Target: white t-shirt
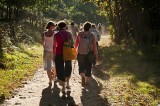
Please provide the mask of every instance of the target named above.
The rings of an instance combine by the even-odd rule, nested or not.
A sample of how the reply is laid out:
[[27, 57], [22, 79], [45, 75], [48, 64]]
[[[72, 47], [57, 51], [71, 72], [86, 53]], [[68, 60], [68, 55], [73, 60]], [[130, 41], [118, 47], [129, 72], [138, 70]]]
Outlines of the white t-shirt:
[[44, 50], [51, 51], [53, 52], [53, 48], [54, 40], [54, 36], [48, 37], [44, 35], [44, 41], [45, 45], [44, 46]]
[[98, 38], [99, 34], [97, 30], [95, 29], [90, 29], [90, 32], [95, 36], [96, 40], [96, 42], [98, 42]]

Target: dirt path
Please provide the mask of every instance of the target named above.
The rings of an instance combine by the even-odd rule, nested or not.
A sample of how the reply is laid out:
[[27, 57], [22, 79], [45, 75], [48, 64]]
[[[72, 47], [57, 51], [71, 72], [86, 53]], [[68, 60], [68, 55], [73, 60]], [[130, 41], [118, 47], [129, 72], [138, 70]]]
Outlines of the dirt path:
[[72, 104], [77, 104], [77, 106], [107, 106], [107, 101], [103, 102], [103, 99], [99, 96], [100, 92], [100, 87], [96, 79], [96, 74], [98, 70], [94, 70], [93, 68], [93, 78], [90, 82], [90, 83], [86, 88], [82, 88], [81, 85], [81, 80], [79, 75], [78, 74], [78, 65], [76, 60], [75, 68], [74, 65], [75, 61], [73, 61], [73, 67], [74, 71], [72, 74], [70, 83], [71, 87], [71, 89], [66, 92], [71, 95], [71, 98], [62, 99], [61, 96], [60, 88], [59, 84], [55, 82], [51, 87], [48, 87], [48, 80], [46, 72], [44, 71], [42, 67], [39, 69], [37, 71], [34, 75], [32, 79], [29, 81], [24, 82], [24, 86], [23, 88], [19, 88], [15, 91], [17, 91], [17, 93], [14, 97], [9, 100], [4, 101], [4, 104], [0, 105], [3, 106], [76, 106]]

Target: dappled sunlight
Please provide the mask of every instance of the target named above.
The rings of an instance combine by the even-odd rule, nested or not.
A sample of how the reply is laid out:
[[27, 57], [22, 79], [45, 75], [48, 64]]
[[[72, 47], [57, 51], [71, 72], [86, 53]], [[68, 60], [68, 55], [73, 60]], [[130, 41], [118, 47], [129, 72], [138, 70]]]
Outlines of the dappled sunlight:
[[[143, 105], [152, 104], [156, 103], [159, 98], [160, 91], [157, 84], [159, 83], [159, 77], [158, 79], [154, 70], [158, 69], [158, 66], [156, 66], [156, 61], [151, 62], [145, 59], [145, 54], [140, 50], [136, 48], [128, 46], [120, 45], [109, 45], [108, 47], [106, 42], [109, 40], [103, 38], [100, 44], [102, 44], [100, 48], [99, 55], [100, 53], [100, 61], [98, 65], [97, 66], [99, 71], [97, 75], [98, 81], [102, 84], [101, 87], [102, 88], [101, 93], [102, 98], [107, 98], [110, 104], [111, 103], [117, 105], [122, 105], [121, 103], [125, 104], [126, 105], [135, 105], [135, 103], [137, 103], [136, 105], [138, 105], [142, 103]], [[156, 100], [153, 99], [156, 98]]]
[[[152, 67], [152, 64], [150, 64], [150, 65], [145, 62], [144, 62], [142, 53], [140, 52], [134, 53], [136, 52], [132, 52], [132, 50], [123, 49], [122, 50], [120, 45], [119, 47], [115, 45], [116, 46], [105, 47], [101, 48], [100, 54], [101, 62], [102, 67], [103, 67], [107, 70], [109, 71], [110, 70], [113, 75], [116, 74], [123, 74], [125, 72], [131, 73], [135, 74], [137, 79], [145, 81], [149, 81], [147, 80], [152, 76], [147, 76], [149, 75], [147, 74], [152, 72], [150, 70], [149, 72], [149, 67]], [[141, 74], [142, 74], [144, 75], [142, 78]], [[146, 73], [144, 74], [142, 73]], [[146, 77], [145, 75], [146, 75], [147, 75]]]
[[[13, 94], [14, 96], [14, 89], [20, 86], [21, 82], [27, 78], [31, 77], [33, 74], [41, 64], [42, 60], [42, 46], [37, 45], [31, 46], [20, 45], [19, 49], [17, 50], [12, 51], [12, 53], [4, 53], [4, 57], [3, 60], [5, 64], [6, 68], [5, 70], [0, 70], [0, 89], [0, 94], [4, 94], [5, 97], [10, 98]], [[32, 49], [27, 49], [30, 48]]]
[[105, 35], [103, 36], [102, 36], [100, 41], [99, 44], [100, 45], [102, 46], [100, 47], [106, 47], [107, 45], [107, 47], [111, 45], [113, 43], [110, 35]]

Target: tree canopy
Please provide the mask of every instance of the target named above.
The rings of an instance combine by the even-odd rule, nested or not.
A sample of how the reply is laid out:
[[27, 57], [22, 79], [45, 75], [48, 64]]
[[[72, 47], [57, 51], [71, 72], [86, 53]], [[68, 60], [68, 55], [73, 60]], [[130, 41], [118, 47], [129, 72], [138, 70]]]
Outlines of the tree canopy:
[[131, 41], [135, 41], [138, 45], [145, 44], [152, 46], [155, 45], [159, 45], [160, 43], [160, 7], [160, 1], [156, 0], [100, 0], [22, 0], [24, 1], [18, 0], [3, 0], [0, 4], [0, 20], [1, 22], [8, 21], [6, 22], [23, 20], [28, 21], [32, 24], [34, 24], [37, 26], [42, 26], [43, 20], [44, 19], [46, 18], [54, 20], [58, 20], [65, 19], [74, 20], [77, 24], [82, 23], [86, 21], [89, 21], [97, 23], [101, 22], [102, 23], [109, 23], [110, 25], [109, 27], [111, 35], [113, 35], [113, 38], [115, 42], [119, 43], [123, 41], [129, 42]]
[[101, 11], [104, 11], [109, 19], [109, 23], [113, 26], [111, 26], [111, 32], [113, 36], [114, 34], [115, 40], [116, 42], [120, 42], [125, 39], [133, 39], [135, 40], [137, 44], [138, 44], [159, 45], [160, 43], [160, 20], [160, 1], [156, 0], [82, 0], [85, 1], [91, 1], [95, 3], [100, 7]]

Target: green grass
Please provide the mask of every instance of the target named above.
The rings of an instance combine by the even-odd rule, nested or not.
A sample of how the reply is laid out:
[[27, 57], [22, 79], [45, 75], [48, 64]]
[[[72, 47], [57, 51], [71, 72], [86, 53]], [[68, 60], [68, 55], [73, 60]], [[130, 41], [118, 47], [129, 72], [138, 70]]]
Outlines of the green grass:
[[[97, 77], [102, 84], [104, 88], [102, 90], [104, 93], [105, 97], [112, 101], [116, 102], [120, 101], [126, 105], [137, 106], [145, 105], [156, 106], [160, 101], [160, 72], [160, 68], [158, 64], [160, 64], [159, 56], [158, 58], [152, 51], [144, 52], [144, 48], [139, 48], [135, 46], [130, 46], [112, 45], [108, 47], [101, 47], [100, 50], [100, 58], [101, 58], [99, 66], [97, 66], [99, 70], [98, 73], [99, 74], [104, 76]], [[113, 93], [110, 94], [107, 90], [111, 89]], [[109, 79], [106, 84], [106, 78], [104, 77], [108, 77]]]
[[16, 49], [11, 52], [7, 53], [8, 52], [4, 53], [4, 56], [2, 60], [4, 62], [6, 69], [4, 70], [0, 70], [0, 97], [3, 93], [7, 99], [8, 98], [12, 96], [14, 92], [14, 89], [20, 86], [21, 82], [27, 78], [28, 78], [33, 75], [33, 74], [38, 68], [42, 63], [42, 46], [38, 45], [40, 44], [32, 45], [29, 46], [27, 45], [22, 44], [18, 46], [20, 47]]

